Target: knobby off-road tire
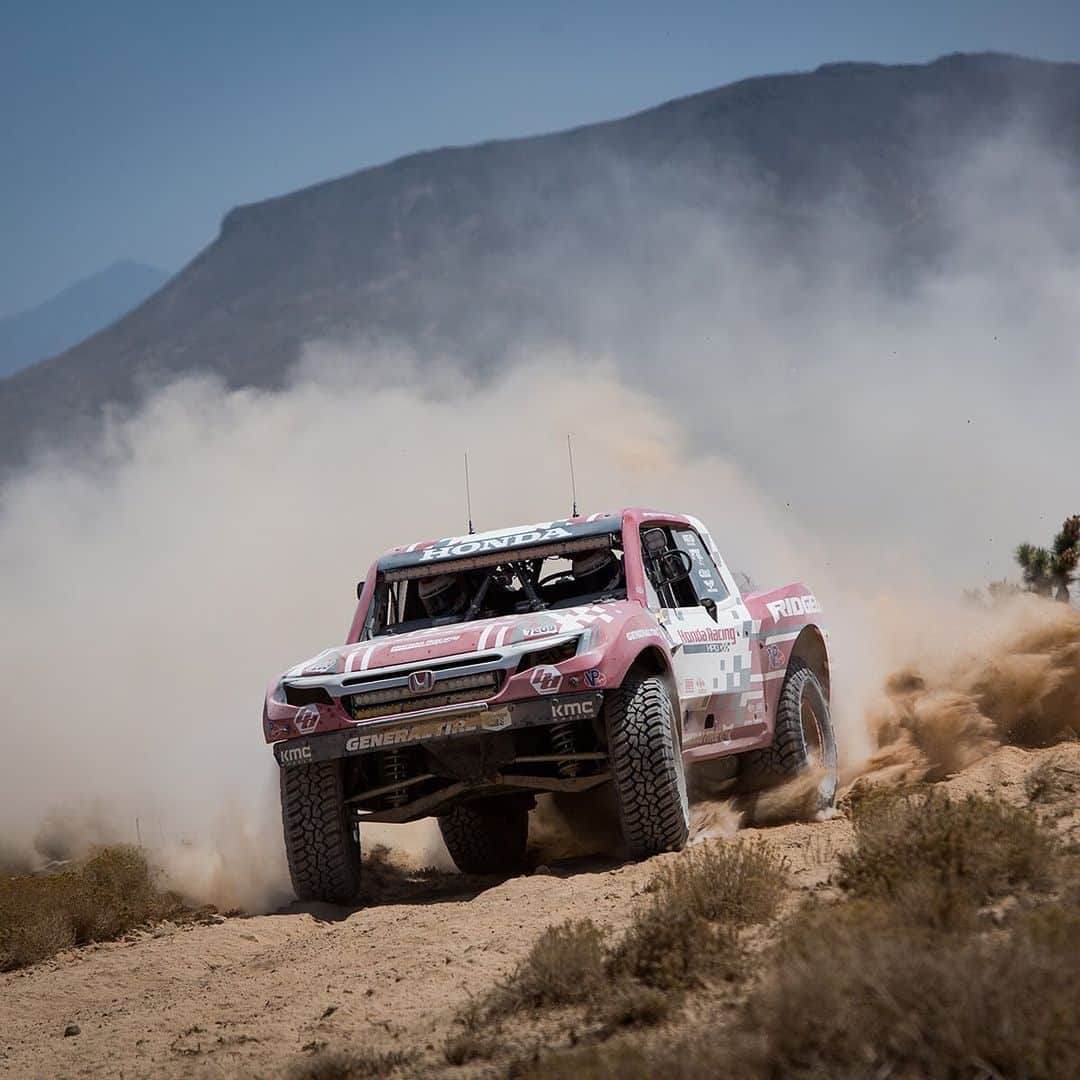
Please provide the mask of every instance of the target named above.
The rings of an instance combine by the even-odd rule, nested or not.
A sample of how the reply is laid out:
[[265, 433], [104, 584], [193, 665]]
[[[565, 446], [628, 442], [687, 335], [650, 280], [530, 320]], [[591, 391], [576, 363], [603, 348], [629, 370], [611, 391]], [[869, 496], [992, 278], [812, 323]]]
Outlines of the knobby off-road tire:
[[519, 872], [524, 867], [528, 827], [528, 810], [498, 798], [457, 805], [438, 818], [441, 833], [448, 851], [459, 871], [469, 874], [509, 874]]
[[280, 791], [285, 845], [292, 884], [298, 899], [346, 905], [355, 901], [359, 893], [361, 877], [361, 851], [346, 813], [343, 762], [332, 761], [280, 768]]
[[607, 695], [605, 706], [609, 753], [622, 833], [631, 858], [640, 858], [685, 847], [689, 831], [689, 807], [685, 772], [670, 696], [663, 680], [658, 677], [629, 674], [620, 687]]
[[795, 659], [789, 665], [778, 702], [773, 742], [770, 746], [744, 755], [741, 769], [754, 787], [769, 787], [783, 783], [810, 769], [822, 769], [823, 777], [818, 792], [818, 810], [826, 810], [835, 805], [838, 783], [837, 751], [830, 711], [822, 686], [813, 671], [801, 660]]

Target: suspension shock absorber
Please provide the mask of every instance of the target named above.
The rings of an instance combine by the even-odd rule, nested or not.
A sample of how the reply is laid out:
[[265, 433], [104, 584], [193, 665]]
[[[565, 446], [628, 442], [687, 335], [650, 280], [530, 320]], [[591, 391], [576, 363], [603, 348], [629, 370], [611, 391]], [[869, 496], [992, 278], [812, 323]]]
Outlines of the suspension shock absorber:
[[[409, 770], [409, 764], [408, 759], [404, 751], [399, 749], [386, 750], [379, 756], [378, 767], [381, 784], [388, 785], [400, 783], [408, 778]], [[387, 800], [392, 807], [399, 807], [408, 801], [408, 790], [403, 787], [397, 787], [386, 796]]]
[[[550, 733], [554, 753], [570, 755], [576, 752], [576, 744], [574, 728], [574, 721], [557, 723], [551, 726]], [[580, 767], [579, 762], [567, 760], [557, 762], [557, 771], [562, 778], [571, 778], [577, 775]]]

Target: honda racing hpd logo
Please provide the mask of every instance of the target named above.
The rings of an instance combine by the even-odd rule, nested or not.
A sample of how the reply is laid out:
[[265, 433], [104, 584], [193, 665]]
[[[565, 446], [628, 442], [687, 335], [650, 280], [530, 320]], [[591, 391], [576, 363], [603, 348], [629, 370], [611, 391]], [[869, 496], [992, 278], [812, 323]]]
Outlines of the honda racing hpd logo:
[[429, 670], [411, 672], [408, 681], [409, 688], [412, 693], [421, 694], [430, 692], [434, 688], [435, 680], [435, 673]]
[[530, 684], [537, 694], [553, 694], [558, 692], [562, 684], [563, 678], [561, 673], [556, 667], [548, 665], [542, 665], [535, 668], [530, 678]]

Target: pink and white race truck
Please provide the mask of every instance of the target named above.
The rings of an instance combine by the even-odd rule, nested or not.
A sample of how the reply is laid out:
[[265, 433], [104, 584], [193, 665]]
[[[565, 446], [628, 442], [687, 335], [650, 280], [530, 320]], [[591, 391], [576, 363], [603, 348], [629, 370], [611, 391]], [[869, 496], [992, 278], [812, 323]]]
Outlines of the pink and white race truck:
[[611, 783], [626, 847], [632, 858], [682, 848], [688, 836], [687, 766], [708, 761], [711, 779], [762, 785], [815, 768], [822, 811], [834, 803], [837, 784], [836, 747], [829, 709], [829, 662], [818, 600], [802, 583], [743, 596], [707, 530], [693, 517], [636, 509], [423, 542], [394, 549], [377, 560], [357, 590], [359, 600], [346, 643], [323, 652], [272, 681], [262, 719], [278, 763], [285, 842], [294, 889], [300, 899], [349, 903], [360, 886], [360, 827], [363, 822], [406, 822], [435, 815], [454, 863], [467, 873], [510, 873], [524, 863], [529, 812], [539, 792], [576, 792]]

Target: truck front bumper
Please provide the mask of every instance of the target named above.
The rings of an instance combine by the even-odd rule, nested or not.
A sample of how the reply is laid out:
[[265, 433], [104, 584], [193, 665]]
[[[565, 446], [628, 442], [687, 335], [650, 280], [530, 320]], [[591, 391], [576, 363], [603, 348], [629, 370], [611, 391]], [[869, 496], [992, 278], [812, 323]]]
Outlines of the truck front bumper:
[[600, 716], [603, 694], [599, 692], [561, 695], [500, 703], [477, 702], [369, 720], [348, 729], [292, 739], [274, 744], [275, 759], [282, 768], [345, 758], [389, 748], [440, 742], [468, 735], [503, 732], [576, 720], [592, 720]]

